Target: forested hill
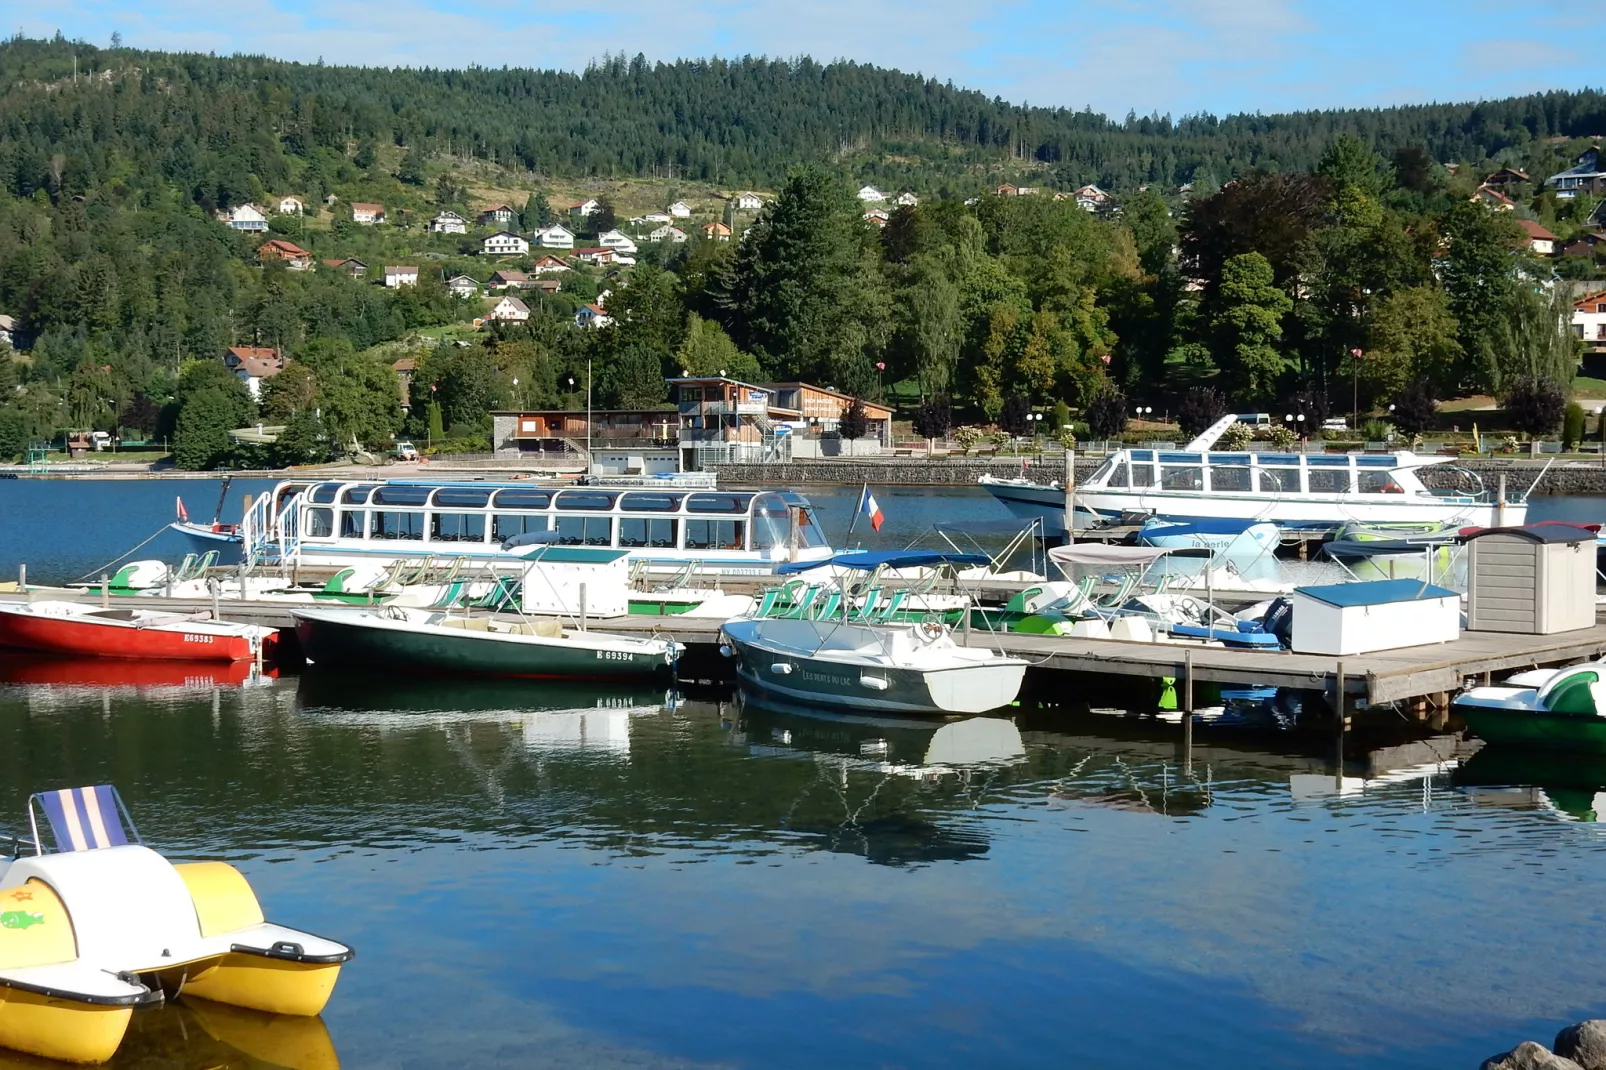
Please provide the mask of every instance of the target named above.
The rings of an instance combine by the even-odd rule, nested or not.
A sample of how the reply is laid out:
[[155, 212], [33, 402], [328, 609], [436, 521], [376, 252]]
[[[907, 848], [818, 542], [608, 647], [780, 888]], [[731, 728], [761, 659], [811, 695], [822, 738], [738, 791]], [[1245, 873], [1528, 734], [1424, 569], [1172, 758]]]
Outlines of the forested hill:
[[342, 155], [366, 143], [478, 159], [545, 176], [658, 176], [731, 185], [772, 186], [796, 163], [830, 162], [869, 181], [930, 191], [967, 192], [1003, 178], [1031, 178], [1068, 188], [1090, 180], [1120, 191], [1147, 183], [1219, 182], [1252, 169], [1309, 171], [1336, 133], [1352, 132], [1385, 154], [1409, 144], [1440, 160], [1476, 163], [1536, 139], [1606, 134], [1606, 97], [1599, 92], [1553, 92], [1492, 102], [1264, 115], [1108, 118], [1088, 111], [1020, 106], [932, 79], [856, 63], [744, 58], [651, 64], [642, 59], [610, 58], [581, 73], [516, 69], [398, 70], [289, 63], [263, 58], [151, 52], [18, 38], [0, 45], [0, 186], [26, 197], [34, 188], [83, 193], [108, 178], [163, 178], [216, 205], [243, 202], [281, 185], [297, 158], [316, 161], [319, 148]]

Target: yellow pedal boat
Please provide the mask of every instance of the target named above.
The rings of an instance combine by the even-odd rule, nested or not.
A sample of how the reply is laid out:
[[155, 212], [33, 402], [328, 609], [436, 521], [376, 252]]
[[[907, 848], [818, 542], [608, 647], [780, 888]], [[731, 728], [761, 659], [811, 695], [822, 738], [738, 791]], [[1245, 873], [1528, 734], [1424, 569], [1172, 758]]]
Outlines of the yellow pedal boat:
[[[114, 788], [102, 786], [42, 792], [28, 801], [33, 852], [0, 856], [0, 1046], [48, 1058], [77, 1063], [102, 1063], [117, 1051], [134, 1010], [182, 993], [258, 1011], [305, 1016], [320, 1014], [352, 949], [340, 943], [266, 922], [251, 886], [235, 868], [222, 862], [173, 863], [142, 844]], [[40, 839], [37, 811], [44, 811], [56, 848], [47, 852]]]

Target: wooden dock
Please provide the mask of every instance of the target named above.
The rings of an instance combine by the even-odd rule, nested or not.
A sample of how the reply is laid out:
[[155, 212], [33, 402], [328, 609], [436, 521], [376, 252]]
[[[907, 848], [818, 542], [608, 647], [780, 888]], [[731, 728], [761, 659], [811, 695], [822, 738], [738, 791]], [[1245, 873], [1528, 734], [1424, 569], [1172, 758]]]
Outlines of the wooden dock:
[[[1492, 677], [1531, 668], [1562, 665], [1606, 656], [1606, 624], [1599, 621], [1591, 628], [1545, 636], [1465, 631], [1453, 642], [1343, 657], [1071, 637], [957, 631], [956, 641], [990, 647], [1031, 661], [1038, 670], [1152, 678], [1184, 676], [1190, 663], [1194, 681], [1318, 690], [1335, 695], [1338, 689], [1373, 704], [1403, 702], [1454, 693], [1468, 681], [1481, 683]], [[676, 616], [629, 616], [589, 619], [588, 628], [615, 634], [665, 633], [705, 655], [713, 653], [722, 620]], [[293, 627], [292, 605], [281, 601], [222, 601], [221, 614], [226, 619], [281, 628]], [[211, 610], [210, 601], [158, 598], [118, 597], [115, 605], [190, 613]], [[22, 601], [24, 596], [0, 592], [0, 602]], [[95, 600], [93, 592], [71, 592], [87, 603]]]

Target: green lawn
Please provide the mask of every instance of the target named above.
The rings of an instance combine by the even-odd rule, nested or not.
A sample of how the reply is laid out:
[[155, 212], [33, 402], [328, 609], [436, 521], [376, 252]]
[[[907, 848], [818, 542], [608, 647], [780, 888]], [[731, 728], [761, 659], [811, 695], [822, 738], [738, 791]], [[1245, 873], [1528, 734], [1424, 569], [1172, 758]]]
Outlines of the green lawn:
[[1599, 379], [1582, 376], [1576, 376], [1572, 383], [1572, 391], [1575, 396], [1595, 398], [1606, 398], [1606, 380]]

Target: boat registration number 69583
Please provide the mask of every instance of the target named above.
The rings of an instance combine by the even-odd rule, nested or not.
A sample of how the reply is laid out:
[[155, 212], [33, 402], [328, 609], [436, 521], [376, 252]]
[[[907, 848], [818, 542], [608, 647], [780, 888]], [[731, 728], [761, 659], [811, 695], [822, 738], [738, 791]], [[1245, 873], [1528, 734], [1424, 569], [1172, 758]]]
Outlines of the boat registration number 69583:
[[634, 655], [628, 652], [600, 650], [596, 651], [596, 660], [628, 661], [632, 660]]
[[183, 638], [185, 642], [202, 643], [209, 644], [213, 642], [213, 636], [188, 633], [184, 633]]

